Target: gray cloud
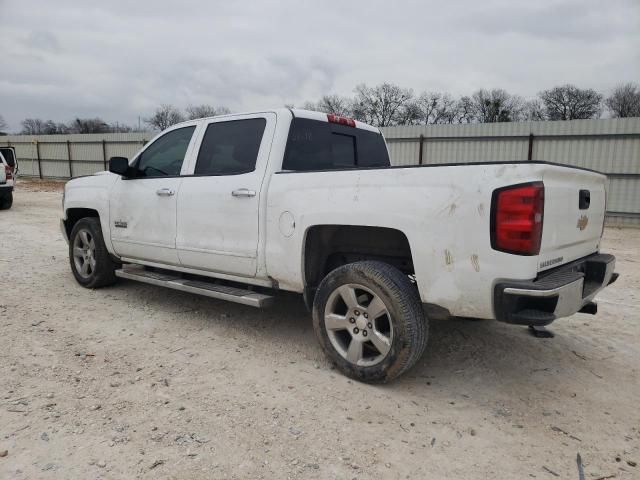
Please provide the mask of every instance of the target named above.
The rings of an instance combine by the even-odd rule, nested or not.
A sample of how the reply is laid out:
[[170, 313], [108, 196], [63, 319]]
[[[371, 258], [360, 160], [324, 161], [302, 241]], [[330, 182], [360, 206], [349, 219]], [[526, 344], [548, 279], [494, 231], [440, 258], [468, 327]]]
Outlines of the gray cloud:
[[15, 131], [24, 117], [37, 116], [66, 122], [76, 116], [101, 116], [107, 120], [134, 123], [160, 103], [172, 103], [181, 107], [191, 103], [225, 104], [234, 110], [247, 110], [313, 100], [326, 93], [350, 94], [357, 83], [393, 82], [418, 90], [445, 90], [455, 94], [469, 93], [479, 87], [500, 87], [528, 97], [555, 84], [570, 82], [607, 91], [620, 82], [640, 80], [640, 4], [635, 0], [542, 0], [526, 3], [499, 0], [442, 2], [416, 0], [400, 2], [355, 0], [351, 2], [249, 1], [176, 2], [165, 0], [113, 1], [96, 4], [71, 0], [22, 2], [15, 0], [0, 1], [0, 41], [4, 69], [0, 79], [0, 112]]
[[52, 51], [54, 52], [59, 50], [59, 44], [57, 39], [55, 35], [48, 31], [31, 31], [26, 39], [25, 44], [29, 47], [35, 50], [42, 51]]

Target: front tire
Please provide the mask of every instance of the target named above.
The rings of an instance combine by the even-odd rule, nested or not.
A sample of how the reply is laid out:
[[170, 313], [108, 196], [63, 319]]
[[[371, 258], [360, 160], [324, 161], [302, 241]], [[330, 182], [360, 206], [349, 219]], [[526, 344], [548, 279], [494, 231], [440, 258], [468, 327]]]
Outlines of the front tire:
[[427, 343], [428, 325], [416, 287], [407, 276], [391, 265], [376, 261], [364, 261], [344, 265], [330, 272], [322, 281], [315, 296], [313, 308], [313, 322], [316, 335], [326, 354], [346, 376], [365, 382], [383, 383], [394, 379], [412, 367], [422, 355]]
[[78, 283], [86, 288], [97, 288], [113, 284], [116, 280], [115, 272], [117, 265], [111, 258], [105, 245], [99, 219], [94, 217], [87, 217], [79, 220], [74, 226], [70, 235], [69, 244], [69, 256], [71, 269]]
[[8, 194], [1, 198], [0, 199], [0, 210], [4, 210], [9, 209], [12, 207], [13, 199], [13, 194], [14, 193], [10, 192]]

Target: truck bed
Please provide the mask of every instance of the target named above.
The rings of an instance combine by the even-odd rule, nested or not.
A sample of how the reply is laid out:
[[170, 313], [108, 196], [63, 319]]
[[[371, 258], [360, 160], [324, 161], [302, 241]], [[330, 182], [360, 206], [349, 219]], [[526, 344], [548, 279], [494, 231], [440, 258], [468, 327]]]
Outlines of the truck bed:
[[[492, 290], [497, 279], [532, 280], [543, 270], [565, 264], [598, 251], [604, 219], [605, 177], [596, 172], [544, 162], [495, 162], [301, 172], [277, 172], [271, 179], [268, 192], [266, 250], [267, 269], [283, 288], [300, 291], [304, 283], [297, 258], [291, 258], [288, 253], [302, 249], [305, 231], [312, 225], [335, 224], [338, 217], [343, 224], [395, 228], [404, 233], [410, 243], [418, 286], [423, 302], [436, 304], [446, 308], [454, 315], [493, 319]], [[515, 255], [493, 250], [490, 238], [492, 195], [495, 190], [506, 186], [541, 181], [545, 184], [545, 211], [540, 255]], [[278, 217], [287, 210], [296, 221], [295, 234], [284, 238], [278, 228]], [[588, 190], [591, 195], [589, 208], [582, 214], [578, 204], [580, 190]], [[584, 229], [579, 228], [583, 214], [588, 218]]]

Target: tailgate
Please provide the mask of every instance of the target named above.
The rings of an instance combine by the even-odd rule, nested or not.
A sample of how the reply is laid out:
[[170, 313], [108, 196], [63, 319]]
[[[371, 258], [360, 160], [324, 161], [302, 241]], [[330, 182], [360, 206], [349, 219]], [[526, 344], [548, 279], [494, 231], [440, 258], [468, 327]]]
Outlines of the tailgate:
[[538, 269], [540, 271], [559, 266], [598, 251], [603, 227], [606, 203], [606, 177], [598, 173], [569, 167], [547, 166], [543, 174], [543, 181], [545, 190], [544, 221]]

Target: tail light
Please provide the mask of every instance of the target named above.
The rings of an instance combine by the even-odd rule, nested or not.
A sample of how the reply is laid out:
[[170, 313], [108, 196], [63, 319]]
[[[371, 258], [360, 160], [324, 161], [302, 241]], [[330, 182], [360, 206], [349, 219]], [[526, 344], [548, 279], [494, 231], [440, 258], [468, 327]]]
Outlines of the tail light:
[[356, 125], [355, 120], [351, 118], [343, 117], [338, 115], [332, 114], [327, 114], [327, 118], [330, 123], [334, 123], [351, 127], [355, 127]]
[[8, 165], [4, 165], [4, 166], [6, 177], [7, 180], [11, 180], [13, 177], [13, 169]]
[[521, 255], [537, 255], [540, 250], [544, 210], [544, 186], [541, 181], [527, 184], [515, 185], [495, 190], [492, 198], [491, 243], [493, 249], [509, 253]]

